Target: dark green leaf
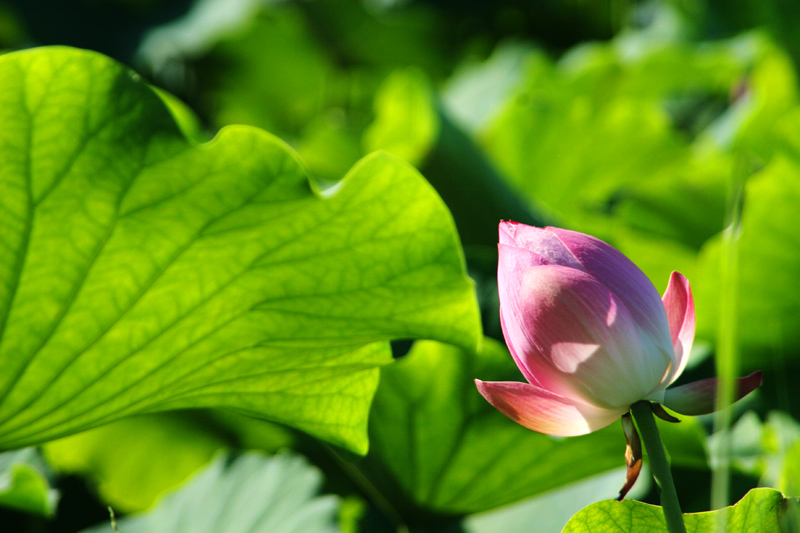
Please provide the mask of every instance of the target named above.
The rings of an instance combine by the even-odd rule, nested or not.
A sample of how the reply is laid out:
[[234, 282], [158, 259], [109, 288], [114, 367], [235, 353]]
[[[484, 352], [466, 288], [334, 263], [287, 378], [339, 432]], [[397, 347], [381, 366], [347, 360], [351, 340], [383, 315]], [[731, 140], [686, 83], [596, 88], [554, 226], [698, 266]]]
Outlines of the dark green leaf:
[[[491, 509], [554, 489], [624, 464], [624, 438], [620, 426], [615, 424], [604, 430], [576, 438], [555, 438], [533, 432], [516, 424], [497, 411], [477, 392], [473, 379], [524, 381], [507, 351], [495, 341], [485, 338], [482, 350], [478, 354], [432, 342], [419, 341], [407, 356], [395, 364], [382, 369], [381, 382], [370, 418], [370, 453], [356, 464], [359, 470], [407, 522], [430, 519], [434, 516], [467, 514]], [[619, 486], [625, 482], [621, 474]]]
[[75, 474], [86, 476], [95, 485], [101, 500], [119, 512], [138, 512], [151, 507], [158, 497], [182, 483], [197, 470], [209, 463], [215, 453], [225, 445], [224, 440], [190, 419], [186, 413], [166, 413], [127, 418], [110, 424], [45, 444], [43, 450], [48, 464], [60, 475]]
[[8, 507], [25, 512], [49, 516], [55, 513], [58, 497], [58, 492], [51, 488], [48, 480], [44, 473], [45, 465], [35, 449], [31, 448], [26, 448], [16, 451], [0, 454], [0, 506]]

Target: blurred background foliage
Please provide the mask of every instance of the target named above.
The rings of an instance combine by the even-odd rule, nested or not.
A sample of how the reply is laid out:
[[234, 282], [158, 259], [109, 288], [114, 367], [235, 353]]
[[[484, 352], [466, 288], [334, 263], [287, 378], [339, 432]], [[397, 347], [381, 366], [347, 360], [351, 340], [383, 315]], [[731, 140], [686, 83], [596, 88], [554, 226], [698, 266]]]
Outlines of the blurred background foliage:
[[[410, 161], [437, 188], [456, 220], [483, 313], [485, 344], [478, 354], [431, 342], [396, 343], [397, 363], [384, 368], [370, 423], [371, 450], [365, 458], [352, 457], [284, 427], [225, 412], [197, 411], [136, 417], [32, 449], [0, 455], [0, 523], [16, 524], [14, 531], [76, 531], [108, 520], [107, 504], [121, 515], [152, 511], [152, 518], [130, 522], [130, 531], [156, 531], [193, 501], [247, 473], [223, 450], [256, 450], [268, 455], [287, 450], [307, 458], [242, 456], [272, 474], [299, 469], [312, 489], [298, 491], [290, 510], [316, 508], [306, 530], [528, 532], [534, 519], [546, 531], [557, 531], [584, 504], [614, 496], [621, 485], [624, 444], [617, 426], [577, 439], [555, 439], [523, 430], [494, 411], [476, 392], [471, 379], [521, 379], [501, 342], [496, 287], [496, 223], [501, 219], [562, 226], [598, 235], [630, 256], [663, 292], [671, 270], [681, 270], [692, 282], [697, 306], [698, 338], [685, 382], [713, 375], [721, 293], [735, 290], [739, 296], [738, 327], [741, 371], [764, 370], [764, 387], [736, 411], [744, 414], [726, 434], [710, 436], [711, 422], [703, 417], [664, 427], [685, 512], [709, 510], [710, 473], [719, 439], [733, 442], [733, 502], [758, 484], [800, 497], [800, 397], [793, 381], [800, 373], [800, 144], [797, 68], [800, 57], [800, 6], [791, 0], [686, 0], [639, 2], [627, 0], [502, 0], [494, 2], [433, 0], [21, 0], [0, 2], [0, 46], [8, 51], [54, 43], [96, 50], [129, 65], [160, 90], [188, 136], [203, 142], [226, 124], [253, 124], [287, 140], [322, 187], [336, 182], [362, 155], [381, 148]], [[735, 225], [740, 275], [733, 286], [720, 286], [721, 234], [741, 192], [743, 210]], [[658, 501], [644, 474], [637, 493], [645, 501]], [[265, 494], [258, 504], [275, 513], [277, 503]], [[230, 531], [262, 531], [254, 520]], [[213, 461], [212, 466], [183, 489], [186, 479]], [[312, 499], [317, 486], [337, 498]]]

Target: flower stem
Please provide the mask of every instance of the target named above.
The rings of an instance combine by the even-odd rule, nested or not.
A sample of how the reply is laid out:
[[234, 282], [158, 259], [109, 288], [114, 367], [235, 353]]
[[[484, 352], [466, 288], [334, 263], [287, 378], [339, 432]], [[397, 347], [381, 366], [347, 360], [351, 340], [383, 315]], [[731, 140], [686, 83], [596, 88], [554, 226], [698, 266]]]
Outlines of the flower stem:
[[661, 503], [669, 533], [687, 533], [674, 484], [670, 468], [655, 420], [650, 402], [646, 401], [641, 401], [631, 405], [631, 412], [638, 425], [643, 443], [648, 454], [651, 471], [660, 490]]

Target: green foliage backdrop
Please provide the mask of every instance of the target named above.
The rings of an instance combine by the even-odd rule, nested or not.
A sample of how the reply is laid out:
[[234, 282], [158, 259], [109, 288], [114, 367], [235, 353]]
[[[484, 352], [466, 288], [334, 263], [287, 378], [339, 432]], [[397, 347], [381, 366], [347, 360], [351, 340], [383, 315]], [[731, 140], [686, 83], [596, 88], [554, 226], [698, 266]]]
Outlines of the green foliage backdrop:
[[[479, 397], [472, 380], [523, 380], [502, 343], [496, 287], [497, 221], [564, 226], [605, 238], [636, 262], [662, 292], [673, 269], [690, 278], [697, 307], [697, 343], [682, 383], [715, 375], [715, 363], [764, 372], [764, 386], [735, 410], [730, 429], [703, 417], [661, 426], [687, 522], [696, 532], [727, 515], [730, 531], [799, 531], [800, 397], [793, 383], [800, 370], [800, 210], [800, 105], [797, 70], [800, 42], [791, 30], [800, 13], [785, 0], [721, 2], [450, 2], [442, 0], [208, 1], [171, 0], [27, 1], [0, 4], [0, 184], [0, 449], [0, 522], [18, 532], [110, 531], [108, 505], [116, 510], [121, 531], [462, 532], [663, 531], [657, 489], [642, 476], [633, 501], [609, 502], [624, 481], [624, 438], [617, 424], [583, 437], [560, 439], [530, 432], [508, 420]], [[711, 471], [731, 470], [729, 509], [711, 512]], [[722, 276], [732, 245], [737, 267], [732, 278]], [[719, 360], [719, 341], [735, 349]]]

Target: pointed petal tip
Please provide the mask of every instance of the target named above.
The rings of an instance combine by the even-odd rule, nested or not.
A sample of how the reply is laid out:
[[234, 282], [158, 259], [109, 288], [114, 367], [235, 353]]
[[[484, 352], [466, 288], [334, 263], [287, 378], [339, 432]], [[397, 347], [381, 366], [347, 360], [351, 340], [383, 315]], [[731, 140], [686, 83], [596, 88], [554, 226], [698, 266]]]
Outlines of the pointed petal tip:
[[664, 378], [665, 386], [674, 382], [682, 373], [687, 365], [695, 334], [695, 313], [693, 297], [688, 279], [677, 271], [673, 271], [666, 290], [662, 298], [662, 302], [666, 312], [670, 335], [673, 347], [674, 363], [671, 370]]
[[516, 227], [518, 224], [517, 222], [501, 220], [498, 227], [498, 232], [499, 238], [498, 240], [499, 244], [512, 245], [512, 246], [516, 245], [515, 233]]
[[509, 220], [501, 220], [498, 227], [499, 239], [499, 243], [514, 246], [519, 246], [533, 251], [529, 242], [535, 242], [542, 238], [538, 236], [545, 230], [541, 228]]
[[513, 234], [516, 229], [520, 227], [531, 228], [535, 228], [535, 226], [530, 226], [511, 220], [500, 220], [499, 225], [499, 230], [509, 232], [507, 233]]
[[672, 271], [670, 275], [670, 282], [674, 279], [682, 282], [686, 282], [688, 285], [688, 280], [683, 274], [678, 271]]
[[763, 377], [763, 371], [758, 370], [743, 378], [739, 378], [738, 388], [737, 392], [740, 398], [742, 398], [762, 385]]
[[681, 420], [669, 414], [664, 408], [661, 404], [656, 403], [652, 403], [651, 405], [654, 414], [658, 417], [665, 421], [672, 423], [680, 423]]

